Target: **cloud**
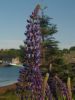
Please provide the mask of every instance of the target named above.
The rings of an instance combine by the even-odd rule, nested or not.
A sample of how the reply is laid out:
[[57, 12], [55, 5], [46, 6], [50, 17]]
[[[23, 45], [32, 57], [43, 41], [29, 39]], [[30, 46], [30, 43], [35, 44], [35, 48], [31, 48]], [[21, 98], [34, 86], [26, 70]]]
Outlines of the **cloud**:
[[23, 41], [21, 40], [0, 40], [0, 49], [4, 49], [17, 48], [18, 49], [20, 45], [23, 45]]

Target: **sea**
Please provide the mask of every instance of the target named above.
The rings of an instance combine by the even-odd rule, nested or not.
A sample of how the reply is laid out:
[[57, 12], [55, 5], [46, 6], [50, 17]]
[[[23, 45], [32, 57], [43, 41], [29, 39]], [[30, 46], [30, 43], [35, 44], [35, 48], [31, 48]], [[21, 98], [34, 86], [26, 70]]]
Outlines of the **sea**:
[[0, 65], [0, 87], [10, 85], [17, 82], [18, 76], [19, 78], [19, 73], [20, 67], [14, 66], [10, 67], [12, 66], [2, 67]]

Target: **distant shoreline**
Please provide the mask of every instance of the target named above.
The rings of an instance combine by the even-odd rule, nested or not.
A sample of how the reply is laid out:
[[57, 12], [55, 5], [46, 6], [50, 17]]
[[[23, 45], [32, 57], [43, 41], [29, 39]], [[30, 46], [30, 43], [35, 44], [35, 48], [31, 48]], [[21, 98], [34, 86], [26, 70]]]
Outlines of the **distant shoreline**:
[[19, 67], [23, 67], [23, 64], [14, 64], [8, 63], [10, 64], [0, 64], [0, 67], [13, 67], [14, 66]]

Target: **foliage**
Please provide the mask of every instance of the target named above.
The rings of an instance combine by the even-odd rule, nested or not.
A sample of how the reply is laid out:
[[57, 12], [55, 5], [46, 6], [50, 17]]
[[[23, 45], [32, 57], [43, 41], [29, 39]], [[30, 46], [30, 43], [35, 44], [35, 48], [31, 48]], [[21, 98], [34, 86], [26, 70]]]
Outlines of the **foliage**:
[[[53, 35], [57, 32], [57, 28], [56, 25], [53, 24], [50, 22], [51, 18], [48, 17], [48, 16], [44, 15], [40, 18], [40, 27], [41, 27], [41, 33], [42, 33], [42, 49], [44, 49], [44, 51], [42, 55], [43, 55], [43, 59], [42, 60], [46, 61], [45, 63], [43, 61], [43, 64], [48, 63], [49, 62], [50, 63], [50, 62], [54, 58], [54, 56], [56, 56], [57, 52], [58, 52], [58, 47], [57, 46], [58, 41], [56, 41]], [[47, 62], [47, 61], [49, 61]]]
[[19, 57], [20, 53], [20, 50], [18, 49], [4, 49], [6, 50], [1, 49], [0, 52], [0, 60], [7, 61], [11, 61], [13, 59], [11, 58]]
[[69, 49], [64, 48], [62, 51], [64, 55], [65, 52], [65, 54], [68, 53], [69, 53]]
[[70, 51], [75, 51], [75, 46], [71, 46], [73, 47], [70, 47]]
[[25, 56], [26, 54], [26, 48], [24, 46], [20, 45], [20, 53], [19, 57], [21, 62], [24, 63], [26, 58]]

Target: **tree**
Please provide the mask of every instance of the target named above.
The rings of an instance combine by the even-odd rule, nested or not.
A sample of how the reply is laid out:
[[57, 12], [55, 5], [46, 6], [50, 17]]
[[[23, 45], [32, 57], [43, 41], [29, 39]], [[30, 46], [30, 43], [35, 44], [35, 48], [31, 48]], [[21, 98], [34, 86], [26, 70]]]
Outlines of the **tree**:
[[57, 28], [55, 24], [53, 24], [49, 21], [52, 19], [47, 16], [43, 14], [40, 19], [40, 23], [42, 36], [42, 46], [43, 54], [42, 53], [43, 57], [42, 61], [43, 59], [43, 64], [47, 63], [44, 61], [51, 61], [51, 60], [55, 58], [53, 57], [57, 54], [58, 50], [58, 49], [57, 45], [58, 41], [55, 41], [55, 39], [53, 35], [57, 32]]
[[65, 48], [61, 51], [66, 54], [69, 53], [69, 50]]
[[20, 56], [19, 54], [20, 60], [23, 64], [25, 61], [26, 49], [27, 48], [21, 45], [20, 46]]
[[5, 50], [0, 50], [0, 58], [1, 60], [11, 62], [12, 61], [12, 57], [13, 58], [19, 57], [20, 52], [19, 49], [7, 49]]
[[71, 46], [73, 47], [70, 47], [70, 51], [75, 51], [75, 46]]

